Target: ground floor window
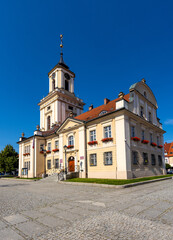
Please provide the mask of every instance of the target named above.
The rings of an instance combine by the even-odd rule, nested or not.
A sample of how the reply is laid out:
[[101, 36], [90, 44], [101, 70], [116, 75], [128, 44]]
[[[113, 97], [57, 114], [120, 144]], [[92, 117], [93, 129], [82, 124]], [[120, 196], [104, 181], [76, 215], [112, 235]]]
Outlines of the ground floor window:
[[59, 159], [55, 159], [55, 168], [59, 168]]
[[136, 164], [134, 165], [138, 164], [138, 152], [136, 151], [132, 151], [132, 160], [133, 164]]
[[26, 161], [28, 162], [24, 162], [24, 168], [28, 168], [26, 169], [30, 170], [30, 161]]
[[158, 155], [158, 160], [159, 166], [162, 166], [162, 156], [160, 155]]
[[153, 154], [151, 154], [151, 161], [152, 165], [155, 165], [156, 163], [155, 155]]
[[90, 154], [90, 166], [97, 166], [97, 154]]
[[104, 165], [112, 165], [112, 152], [105, 152], [104, 155]]
[[47, 169], [51, 169], [51, 160], [47, 160]]
[[144, 153], [143, 151], [143, 164], [146, 165], [148, 164], [148, 153]]

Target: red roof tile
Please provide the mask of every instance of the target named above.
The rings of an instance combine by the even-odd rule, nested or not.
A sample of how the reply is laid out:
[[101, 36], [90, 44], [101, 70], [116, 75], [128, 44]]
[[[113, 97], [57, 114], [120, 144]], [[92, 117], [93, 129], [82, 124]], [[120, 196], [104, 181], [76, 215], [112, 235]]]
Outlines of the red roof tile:
[[166, 155], [172, 155], [173, 157], [173, 142], [171, 143], [165, 143], [164, 146], [164, 152], [168, 154]]
[[[86, 121], [93, 119], [99, 116], [99, 115], [102, 111], [106, 111], [106, 113], [112, 112], [116, 110], [116, 106], [115, 102], [116, 102], [121, 99], [120, 98], [116, 98], [118, 99], [115, 99], [106, 104], [104, 104], [91, 110], [84, 113], [74, 118], [76, 119]], [[124, 97], [125, 100], [129, 102], [130, 94], [126, 94]]]

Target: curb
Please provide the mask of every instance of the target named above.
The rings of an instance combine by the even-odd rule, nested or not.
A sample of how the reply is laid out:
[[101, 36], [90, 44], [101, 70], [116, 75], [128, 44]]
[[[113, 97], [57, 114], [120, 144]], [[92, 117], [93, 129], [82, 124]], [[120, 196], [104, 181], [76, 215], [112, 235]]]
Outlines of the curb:
[[13, 178], [0, 178], [0, 180], [7, 180], [20, 181], [24, 180], [25, 182], [30, 182], [39, 181], [37, 180], [27, 179], [25, 180], [26, 179]]
[[91, 186], [100, 187], [109, 188], [122, 189], [131, 187], [135, 187], [135, 186], [147, 184], [160, 181], [168, 180], [173, 179], [173, 177], [165, 177], [167, 178], [163, 178], [151, 180], [140, 182], [133, 183], [121, 185], [116, 185], [104, 184], [90, 183], [74, 182], [68, 182], [60, 181], [57, 183], [66, 184], [72, 185], [85, 186]]

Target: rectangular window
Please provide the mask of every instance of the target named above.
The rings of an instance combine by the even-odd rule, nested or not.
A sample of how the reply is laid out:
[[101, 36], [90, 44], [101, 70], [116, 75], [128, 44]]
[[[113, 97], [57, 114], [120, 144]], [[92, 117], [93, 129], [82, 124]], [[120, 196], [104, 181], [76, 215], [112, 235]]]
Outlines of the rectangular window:
[[90, 141], [96, 141], [96, 130], [92, 130], [91, 132], [90, 130]]
[[43, 151], [44, 149], [44, 144], [40, 144], [40, 151]]
[[48, 143], [48, 151], [51, 151], [51, 143]]
[[132, 161], [134, 165], [137, 165], [138, 163], [138, 152], [136, 151], [132, 151]]
[[49, 105], [47, 108], [47, 110], [48, 112], [51, 108]]
[[158, 160], [159, 166], [162, 166], [162, 156], [160, 155], [158, 155]]
[[152, 165], [155, 165], [156, 163], [155, 155], [153, 154], [151, 154], [151, 161]]
[[90, 166], [97, 166], [97, 155], [95, 154], [90, 154]]
[[59, 159], [55, 159], [55, 168], [59, 168]]
[[104, 138], [110, 138], [111, 136], [111, 126], [108, 126], [104, 127]]
[[47, 160], [47, 169], [51, 169], [51, 160]]
[[59, 140], [55, 141], [55, 149], [59, 149], [59, 141], [57, 141]]
[[160, 145], [159, 136], [157, 136], [157, 145]]
[[24, 168], [27, 168], [27, 164], [28, 163], [24, 162]]
[[150, 143], [154, 142], [153, 141], [153, 135], [154, 134], [150, 133]]
[[146, 131], [142, 130], [142, 140], [145, 140], [145, 132]]
[[149, 114], [149, 122], [152, 123], [152, 116], [150, 111]]
[[141, 105], [140, 110], [140, 116], [143, 117], [144, 117], [144, 109]]
[[133, 126], [131, 126], [131, 137], [135, 137], [135, 127]]
[[112, 165], [112, 152], [105, 152], [104, 155], [104, 165]]
[[143, 153], [143, 164], [146, 165], [148, 164], [148, 153]]

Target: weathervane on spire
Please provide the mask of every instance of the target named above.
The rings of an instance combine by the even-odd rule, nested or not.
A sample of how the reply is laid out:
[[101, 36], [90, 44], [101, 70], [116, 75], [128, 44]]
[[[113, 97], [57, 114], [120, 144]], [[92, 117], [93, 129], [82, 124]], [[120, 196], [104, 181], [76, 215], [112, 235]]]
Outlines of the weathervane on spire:
[[60, 34], [60, 39], [61, 41], [60, 45], [61, 49], [61, 53], [62, 53], [63, 43], [63, 36], [64, 35]]

